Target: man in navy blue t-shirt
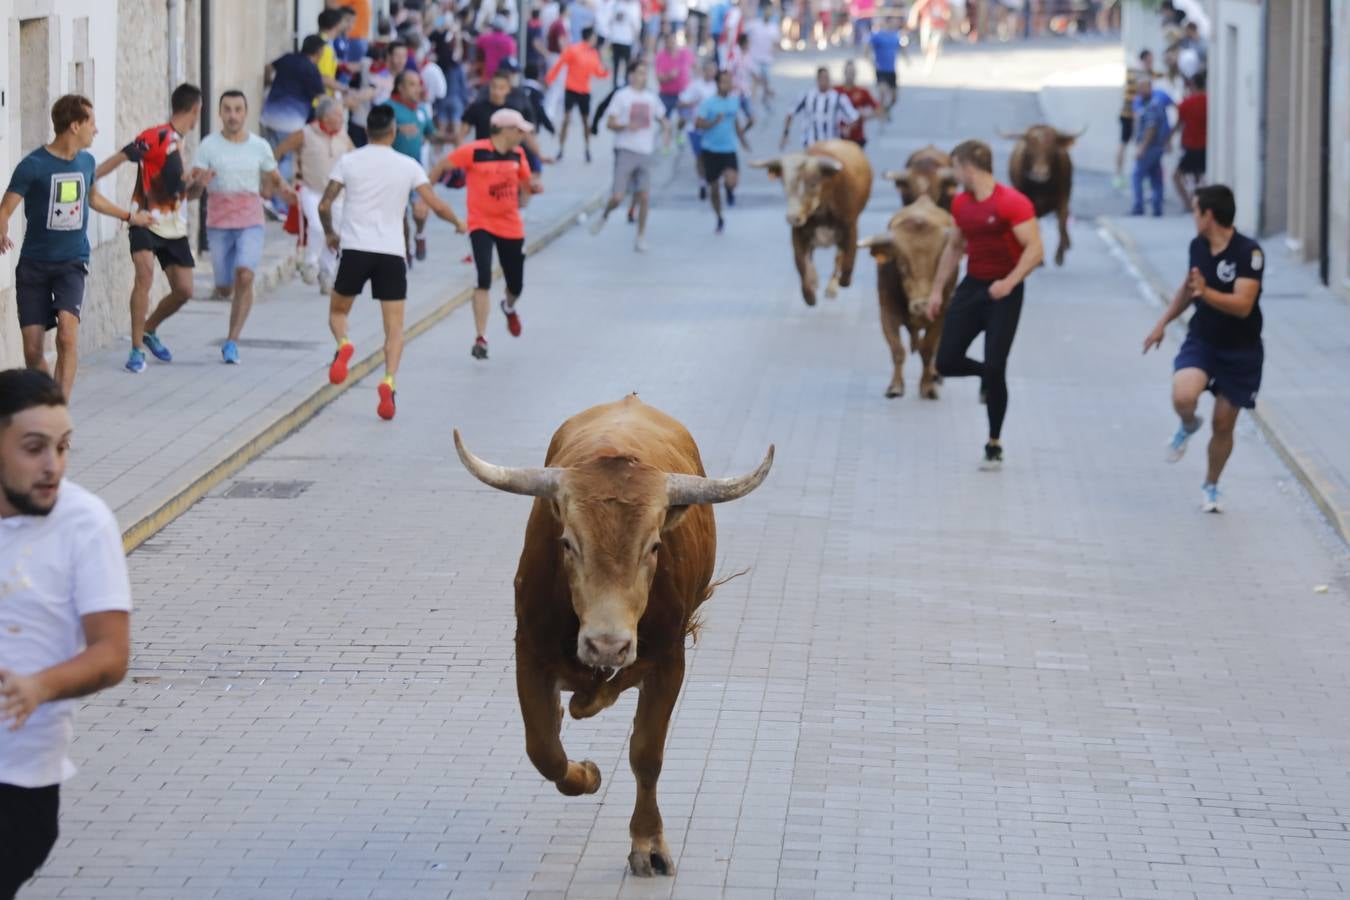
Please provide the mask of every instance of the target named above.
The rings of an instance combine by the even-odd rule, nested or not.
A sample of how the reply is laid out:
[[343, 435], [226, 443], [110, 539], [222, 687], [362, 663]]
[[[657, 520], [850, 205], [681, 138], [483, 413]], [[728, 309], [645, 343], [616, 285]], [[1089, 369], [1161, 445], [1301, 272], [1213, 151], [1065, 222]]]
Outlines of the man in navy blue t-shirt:
[[1235, 203], [1232, 191], [1224, 185], [1199, 187], [1194, 196], [1193, 209], [1198, 235], [1191, 243], [1189, 274], [1164, 315], [1146, 339], [1144, 351], [1160, 345], [1166, 325], [1194, 303], [1188, 334], [1174, 362], [1173, 404], [1181, 422], [1167, 449], [1168, 462], [1180, 461], [1189, 440], [1204, 424], [1196, 412], [1199, 397], [1208, 389], [1215, 397], [1207, 473], [1203, 489], [1202, 509], [1207, 512], [1220, 512], [1218, 481], [1234, 446], [1234, 428], [1241, 409], [1254, 409], [1261, 381], [1263, 362], [1261, 296], [1264, 256], [1260, 244], [1234, 230]]
[[15, 169], [0, 205], [0, 254], [14, 246], [8, 235], [8, 222], [21, 202], [24, 206], [26, 225], [16, 276], [16, 298], [26, 366], [47, 372], [44, 348], [45, 332], [57, 328], [56, 378], [68, 400], [72, 391], [77, 364], [78, 332], [90, 252], [87, 230], [89, 209], [144, 227], [153, 221], [148, 211], [130, 213], [101, 196], [95, 184], [95, 159], [88, 151], [97, 132], [91, 100], [77, 94], [60, 97], [50, 110], [56, 138], [26, 156]]

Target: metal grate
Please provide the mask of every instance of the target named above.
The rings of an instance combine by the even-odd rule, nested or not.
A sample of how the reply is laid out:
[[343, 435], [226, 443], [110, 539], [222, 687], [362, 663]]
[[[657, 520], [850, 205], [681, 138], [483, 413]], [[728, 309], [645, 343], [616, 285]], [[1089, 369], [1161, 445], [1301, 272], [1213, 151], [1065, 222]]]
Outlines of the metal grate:
[[289, 481], [237, 481], [224, 492], [223, 497], [227, 499], [293, 499], [299, 497], [314, 481], [291, 480]]

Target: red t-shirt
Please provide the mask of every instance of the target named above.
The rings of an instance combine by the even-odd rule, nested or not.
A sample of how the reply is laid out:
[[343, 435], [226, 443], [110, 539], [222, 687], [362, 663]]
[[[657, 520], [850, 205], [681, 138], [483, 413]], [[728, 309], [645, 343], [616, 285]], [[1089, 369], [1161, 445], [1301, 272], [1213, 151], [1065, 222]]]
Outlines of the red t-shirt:
[[1207, 148], [1207, 95], [1203, 93], [1196, 93], [1185, 98], [1178, 106], [1178, 114], [1182, 129], [1181, 144], [1184, 149], [1198, 150]]
[[953, 198], [951, 213], [966, 242], [968, 255], [967, 274], [977, 279], [993, 281], [1006, 277], [1015, 268], [1023, 249], [1013, 232], [1014, 227], [1035, 218], [1034, 206], [1025, 195], [1006, 185], [996, 184], [993, 193], [983, 201], [977, 201], [971, 193], [962, 191]]
[[865, 135], [863, 114], [865, 110], [878, 108], [878, 103], [871, 93], [866, 88], [856, 85], [852, 87], [837, 86], [835, 90], [847, 96], [860, 115], [855, 121], [845, 126], [841, 131], [841, 137], [862, 144], [865, 140]]
[[498, 237], [517, 240], [524, 237], [523, 223], [520, 215], [518, 198], [520, 185], [530, 182], [531, 174], [523, 148], [518, 147], [507, 153], [499, 153], [488, 138], [463, 144], [449, 155], [449, 165], [466, 171], [467, 203], [467, 227], [469, 231], [485, 230]]
[[132, 200], [136, 208], [150, 212], [156, 219], [149, 229], [160, 236], [170, 240], [188, 236], [187, 223], [183, 213], [186, 171], [181, 154], [181, 137], [169, 122], [145, 130], [121, 150], [130, 162], [139, 164], [139, 176], [132, 195]]

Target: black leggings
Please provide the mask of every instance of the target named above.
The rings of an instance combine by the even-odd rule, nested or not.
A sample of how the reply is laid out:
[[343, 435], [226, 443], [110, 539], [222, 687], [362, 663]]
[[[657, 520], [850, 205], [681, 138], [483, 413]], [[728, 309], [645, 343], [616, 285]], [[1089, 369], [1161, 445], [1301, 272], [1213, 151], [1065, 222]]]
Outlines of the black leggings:
[[[997, 301], [990, 298], [988, 291], [991, 281], [966, 277], [957, 288], [947, 313], [936, 361], [937, 371], [944, 376], [980, 376], [986, 395], [990, 439], [999, 440], [1008, 404], [1006, 373], [1007, 360], [1017, 328], [1023, 299], [1023, 287], [1020, 283], [1007, 297]], [[970, 345], [982, 331], [985, 336], [983, 363], [970, 358], [966, 354]]]
[[477, 289], [489, 290], [492, 278], [492, 252], [495, 244], [502, 269], [508, 295], [514, 299], [520, 297], [523, 289], [524, 255], [524, 238], [513, 239], [500, 237], [484, 229], [477, 229], [469, 233], [477, 274]]
[[0, 783], [0, 900], [11, 900], [23, 884], [29, 880], [46, 860], [58, 837], [59, 784], [31, 789]]
[[[611, 43], [611, 49], [613, 70], [613, 82], [615, 86], [626, 83], [629, 70], [632, 52], [632, 46], [628, 44]], [[623, 69], [624, 77], [620, 79], [620, 68], [621, 64]]]

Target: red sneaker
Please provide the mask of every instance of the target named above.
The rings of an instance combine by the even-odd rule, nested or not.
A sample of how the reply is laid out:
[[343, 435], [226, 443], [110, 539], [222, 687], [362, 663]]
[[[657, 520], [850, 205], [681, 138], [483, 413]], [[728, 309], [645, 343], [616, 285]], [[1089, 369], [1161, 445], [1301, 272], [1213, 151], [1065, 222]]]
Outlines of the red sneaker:
[[329, 373], [330, 383], [337, 385], [341, 384], [346, 380], [348, 373], [348, 364], [354, 352], [354, 346], [350, 341], [339, 347], [335, 354]]
[[507, 325], [509, 333], [514, 337], [520, 337], [522, 330], [521, 322], [518, 314], [514, 311], [508, 311], [504, 301], [501, 301], [501, 309], [506, 318]]
[[396, 411], [395, 400], [396, 393], [393, 387], [387, 382], [382, 381], [378, 386], [379, 402], [377, 408], [377, 413], [382, 419], [389, 420], [393, 419]]

